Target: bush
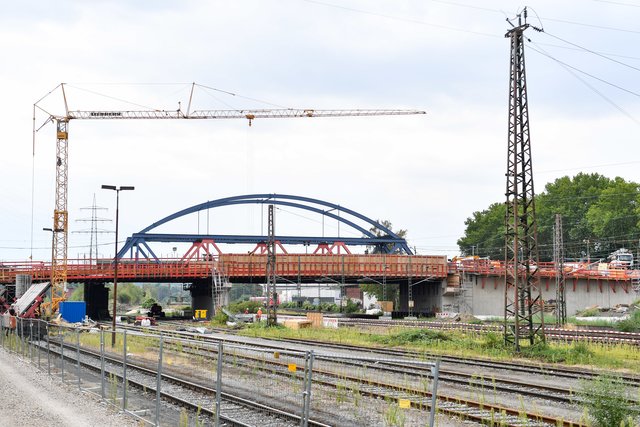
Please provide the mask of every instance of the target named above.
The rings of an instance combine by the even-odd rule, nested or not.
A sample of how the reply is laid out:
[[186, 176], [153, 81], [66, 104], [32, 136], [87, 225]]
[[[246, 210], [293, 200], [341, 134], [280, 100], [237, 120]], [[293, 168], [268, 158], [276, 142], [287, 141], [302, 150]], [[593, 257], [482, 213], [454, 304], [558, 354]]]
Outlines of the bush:
[[482, 347], [489, 350], [504, 350], [505, 348], [504, 336], [502, 334], [494, 332], [488, 332], [484, 337]]
[[626, 319], [616, 323], [616, 329], [625, 332], [635, 332], [640, 331], [640, 310], [636, 310]]
[[592, 419], [594, 427], [600, 427], [624, 426], [634, 427], [634, 422], [632, 417], [633, 410], [629, 401], [628, 391], [625, 386], [621, 378], [605, 374], [592, 379], [584, 381], [581, 388], [580, 393], [583, 399], [583, 405], [589, 416]]
[[151, 308], [152, 305], [156, 303], [156, 300], [152, 298], [148, 298], [142, 303], [141, 307], [147, 309]]
[[212, 318], [211, 323], [212, 326], [217, 325], [226, 325], [226, 324], [228, 320], [228, 316], [221, 310], [217, 310], [217, 311], [214, 317]]
[[233, 313], [244, 313], [247, 308], [250, 313], [257, 313], [259, 307], [263, 307], [263, 303], [258, 301], [240, 301], [230, 304], [228, 307], [229, 311]]
[[374, 340], [384, 344], [398, 346], [396, 345], [417, 344], [429, 344], [440, 341], [450, 341], [451, 337], [447, 334], [441, 331], [426, 329], [409, 329], [387, 335], [380, 336]]
[[345, 308], [345, 312], [348, 313], [353, 313], [358, 312], [360, 308], [358, 304], [352, 300], [350, 299], [348, 299]]
[[579, 316], [582, 317], [594, 317], [599, 315], [600, 313], [599, 309], [595, 308], [589, 308], [579, 313]]

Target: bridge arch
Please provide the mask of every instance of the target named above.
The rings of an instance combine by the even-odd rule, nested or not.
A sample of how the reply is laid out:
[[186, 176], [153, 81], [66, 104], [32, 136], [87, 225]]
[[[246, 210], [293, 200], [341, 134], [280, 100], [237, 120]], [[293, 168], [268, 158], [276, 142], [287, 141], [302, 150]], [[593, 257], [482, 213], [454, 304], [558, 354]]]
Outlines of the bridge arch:
[[[329, 202], [308, 197], [276, 193], [272, 194], [253, 194], [228, 197], [202, 203], [183, 209], [157, 221], [129, 237], [119, 253], [120, 257], [135, 247], [145, 246], [148, 251], [152, 252], [146, 243], [150, 241], [176, 242], [206, 238], [217, 238], [225, 243], [247, 243], [251, 241], [250, 236], [225, 236], [224, 240], [219, 238], [224, 236], [154, 234], [150, 232], [160, 226], [184, 216], [205, 210], [227, 206], [251, 204], [271, 204], [292, 207], [320, 214], [340, 222], [363, 234], [364, 238], [340, 238], [339, 241], [348, 241], [347, 244], [377, 246], [381, 252], [402, 252], [409, 255], [413, 254], [406, 241], [391, 230], [374, 220], [351, 209]], [[347, 214], [364, 222], [386, 234], [380, 237], [348, 218], [337, 214], [335, 212]], [[314, 242], [319, 239], [325, 241], [333, 239], [322, 237], [323, 238], [309, 237], [289, 238], [286, 243]], [[259, 236], [263, 241], [265, 236]]]

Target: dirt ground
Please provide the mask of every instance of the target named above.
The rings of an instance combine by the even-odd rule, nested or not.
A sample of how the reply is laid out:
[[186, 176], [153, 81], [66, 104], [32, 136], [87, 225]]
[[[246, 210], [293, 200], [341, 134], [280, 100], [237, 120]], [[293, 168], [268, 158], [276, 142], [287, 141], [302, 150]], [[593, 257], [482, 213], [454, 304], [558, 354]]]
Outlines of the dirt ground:
[[131, 427], [139, 425], [131, 417], [117, 412], [105, 402], [100, 402], [97, 397], [86, 392], [79, 393], [73, 386], [61, 383], [60, 379], [51, 377], [45, 372], [38, 371], [37, 367], [21, 360], [14, 354], [8, 354], [5, 349], [0, 348], [0, 388], [2, 392], [1, 403], [3, 409], [0, 413], [0, 426], [27, 426], [58, 427], [62, 426], [71, 427], [101, 426], [116, 427]]

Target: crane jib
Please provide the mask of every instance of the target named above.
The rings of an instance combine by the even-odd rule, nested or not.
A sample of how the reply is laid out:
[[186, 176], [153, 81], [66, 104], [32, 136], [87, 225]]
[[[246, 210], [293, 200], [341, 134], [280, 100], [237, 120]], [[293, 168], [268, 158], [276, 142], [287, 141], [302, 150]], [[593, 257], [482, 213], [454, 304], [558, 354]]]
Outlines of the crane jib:
[[304, 109], [259, 109], [257, 110], [197, 110], [186, 113], [180, 110], [155, 110], [89, 111], [77, 110], [68, 112], [67, 116], [57, 118], [66, 120], [77, 119], [95, 119], [99, 120], [112, 119], [237, 119], [276, 118], [309, 117], [324, 117], [402, 115], [413, 115], [426, 114], [426, 111], [414, 110], [383, 110], [379, 109], [361, 110], [326, 110]]

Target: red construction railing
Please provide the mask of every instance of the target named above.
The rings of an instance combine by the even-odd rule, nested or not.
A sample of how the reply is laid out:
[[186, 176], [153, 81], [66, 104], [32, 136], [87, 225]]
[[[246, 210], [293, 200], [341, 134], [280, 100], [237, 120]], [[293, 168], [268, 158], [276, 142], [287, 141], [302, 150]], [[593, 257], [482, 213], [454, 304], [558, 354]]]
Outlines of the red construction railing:
[[[448, 273], [447, 258], [442, 256], [368, 255], [324, 255], [303, 254], [299, 255], [278, 255], [276, 259], [276, 274], [284, 277], [321, 278], [325, 276], [353, 278], [363, 278], [370, 277], [375, 279], [386, 278], [390, 280], [411, 278], [417, 280], [428, 278], [445, 278]], [[210, 260], [161, 259], [158, 263], [146, 260], [120, 259], [118, 266], [118, 278], [122, 280], [138, 281], [181, 280], [210, 277], [213, 266], [230, 278], [264, 278], [266, 274], [267, 255], [255, 254], [223, 254]], [[112, 281], [114, 274], [113, 259], [88, 260], [70, 259], [67, 264], [67, 281], [99, 280]], [[15, 283], [15, 276], [19, 274], [30, 274], [34, 281], [48, 280], [51, 273], [51, 264], [43, 262], [15, 262], [0, 264], [0, 283]]]
[[[598, 264], [576, 263], [566, 263], [564, 267], [565, 278], [587, 278], [585, 279], [595, 278], [607, 280], [628, 281], [640, 280], [640, 270], [635, 270], [615, 268], [608, 268], [598, 269]], [[504, 276], [507, 270], [505, 262], [486, 259], [463, 259], [449, 264], [449, 272], [463, 272], [489, 276]], [[531, 268], [535, 270], [540, 278], [556, 278], [556, 267], [554, 263], [550, 262], [534, 264]]]
[[[368, 277], [378, 280], [385, 278], [390, 280], [411, 278], [415, 281], [427, 278], [441, 278], [461, 273], [470, 273], [485, 276], [505, 276], [506, 270], [504, 262], [485, 259], [464, 259], [448, 263], [445, 256], [367, 255], [348, 254], [340, 255], [323, 255], [302, 254], [298, 255], [278, 255], [276, 259], [276, 274], [283, 277], [313, 279], [327, 277], [364, 278]], [[229, 278], [264, 278], [266, 274], [266, 254], [223, 254], [208, 260], [160, 259], [158, 263], [146, 260], [120, 259], [118, 273], [119, 279], [133, 281], [175, 281], [211, 277], [211, 271], [214, 266]], [[89, 260], [69, 259], [67, 267], [68, 281], [101, 280], [108, 282], [113, 280], [114, 271], [112, 259]], [[564, 269], [566, 279], [578, 279], [582, 278], [621, 281], [640, 281], [640, 271], [621, 269], [593, 269], [596, 265], [566, 263]], [[30, 274], [34, 281], [47, 281], [51, 273], [51, 262], [2, 262], [0, 266], [0, 283], [8, 284], [14, 283], [17, 274]], [[539, 263], [534, 266], [539, 278], [555, 278], [556, 272], [554, 263]]]

